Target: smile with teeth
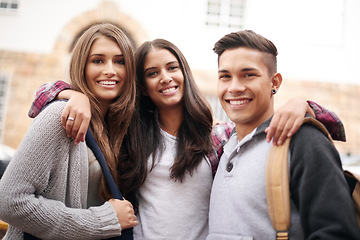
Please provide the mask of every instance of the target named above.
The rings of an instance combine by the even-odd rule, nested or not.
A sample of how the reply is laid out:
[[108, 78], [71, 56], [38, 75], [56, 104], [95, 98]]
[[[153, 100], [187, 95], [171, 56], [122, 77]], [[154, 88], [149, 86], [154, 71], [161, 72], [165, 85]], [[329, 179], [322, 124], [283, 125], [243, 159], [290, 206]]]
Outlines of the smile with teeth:
[[102, 80], [104, 81], [99, 81], [97, 82], [101, 85], [104, 85], [109, 86], [114, 85], [118, 82], [114, 80]]
[[230, 100], [226, 101], [228, 102], [232, 105], [242, 105], [250, 102], [250, 99], [242, 99], [238, 100]]
[[169, 93], [174, 91], [178, 88], [176, 87], [170, 87], [172, 88], [163, 89], [165, 90], [160, 90], [161, 93]]

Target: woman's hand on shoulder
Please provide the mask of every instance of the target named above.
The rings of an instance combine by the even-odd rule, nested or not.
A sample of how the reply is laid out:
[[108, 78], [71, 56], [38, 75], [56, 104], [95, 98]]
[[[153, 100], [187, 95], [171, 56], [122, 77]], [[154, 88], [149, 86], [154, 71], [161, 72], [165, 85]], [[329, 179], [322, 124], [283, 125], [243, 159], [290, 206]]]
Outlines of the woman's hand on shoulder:
[[84, 142], [86, 133], [89, 126], [90, 121], [91, 117], [91, 111], [90, 102], [87, 96], [79, 92], [72, 90], [64, 90], [59, 94], [58, 98], [63, 99], [69, 99], [63, 111], [61, 121], [64, 128], [68, 137], [74, 140], [76, 146], [80, 141]]
[[265, 131], [267, 134], [266, 138], [269, 143], [273, 137], [273, 145], [279, 145], [283, 144], [286, 138], [291, 136], [296, 133], [302, 124], [306, 113], [311, 113], [313, 116], [314, 114], [306, 101], [298, 98], [293, 98], [280, 107], [276, 110], [269, 126]]

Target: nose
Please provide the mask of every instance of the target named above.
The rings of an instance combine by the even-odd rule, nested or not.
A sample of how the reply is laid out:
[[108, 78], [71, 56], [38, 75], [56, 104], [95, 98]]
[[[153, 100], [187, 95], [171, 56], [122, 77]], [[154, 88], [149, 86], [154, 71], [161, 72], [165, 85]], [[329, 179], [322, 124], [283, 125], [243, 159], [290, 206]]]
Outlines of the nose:
[[165, 71], [164, 70], [161, 74], [160, 84], [161, 83], [169, 83], [173, 80], [171, 76]]
[[109, 61], [105, 66], [104, 70], [104, 74], [108, 77], [111, 77], [115, 75], [116, 73], [114, 69], [114, 66], [112, 62], [113, 61]]
[[228, 88], [228, 91], [233, 94], [240, 92], [244, 92], [246, 90], [246, 86], [238, 79], [237, 78], [233, 78]]

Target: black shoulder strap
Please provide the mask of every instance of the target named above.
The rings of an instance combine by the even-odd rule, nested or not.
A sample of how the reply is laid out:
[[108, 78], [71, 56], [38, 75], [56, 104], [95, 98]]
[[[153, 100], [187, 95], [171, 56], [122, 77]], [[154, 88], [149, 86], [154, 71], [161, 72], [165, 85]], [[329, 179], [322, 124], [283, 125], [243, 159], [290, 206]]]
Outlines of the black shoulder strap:
[[93, 152], [101, 167], [106, 180], [108, 184], [110, 190], [114, 198], [118, 199], [123, 200], [123, 197], [116, 184], [112, 176], [108, 166], [104, 157], [95, 139], [90, 130], [88, 128], [85, 140], [87, 145]]
[[[88, 129], [85, 140], [87, 145], [93, 152], [101, 167], [111, 192], [114, 198], [122, 200], [124, 199], [113, 178], [111, 174], [105, 159], [95, 139], [90, 130], [91, 129]], [[130, 229], [126, 229], [122, 230], [122, 235], [118, 237], [110, 238], [114, 240], [120, 239], [118, 240], [133, 240], [133, 228], [128, 228]], [[26, 240], [37, 240], [40, 238], [37, 238], [29, 234], [24, 232], [23, 239]]]
[[[114, 198], [117, 199], [124, 200], [124, 199], [113, 178], [111, 174], [110, 170], [102, 153], [93, 135], [90, 130], [89, 128], [88, 130], [85, 139], [87, 145], [93, 152], [100, 165], [111, 192]], [[123, 229], [121, 236], [112, 238], [111, 239], [129, 240], [133, 240], [133, 228]]]

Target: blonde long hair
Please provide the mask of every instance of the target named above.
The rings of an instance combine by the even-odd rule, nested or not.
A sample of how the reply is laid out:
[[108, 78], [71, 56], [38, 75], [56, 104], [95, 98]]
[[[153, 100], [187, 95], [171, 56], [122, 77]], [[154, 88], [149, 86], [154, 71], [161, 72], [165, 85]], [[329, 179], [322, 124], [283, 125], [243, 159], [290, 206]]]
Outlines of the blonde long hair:
[[[122, 141], [129, 125], [134, 111], [136, 90], [134, 52], [130, 41], [126, 35], [117, 27], [109, 23], [94, 24], [84, 32], [75, 45], [70, 62], [70, 69], [69, 69], [71, 85], [78, 91], [86, 95], [90, 101], [92, 117], [90, 123], [90, 128], [107, 162], [114, 179], [117, 180], [118, 174], [117, 168], [118, 164], [118, 157]], [[126, 78], [120, 95], [110, 106], [105, 119], [100, 116], [102, 116], [99, 102], [89, 88], [86, 81], [85, 74], [85, 69], [91, 46], [95, 40], [102, 36], [106, 37], [116, 42], [119, 46], [123, 54], [125, 62]], [[104, 201], [112, 197], [103, 177], [98, 191]]]

